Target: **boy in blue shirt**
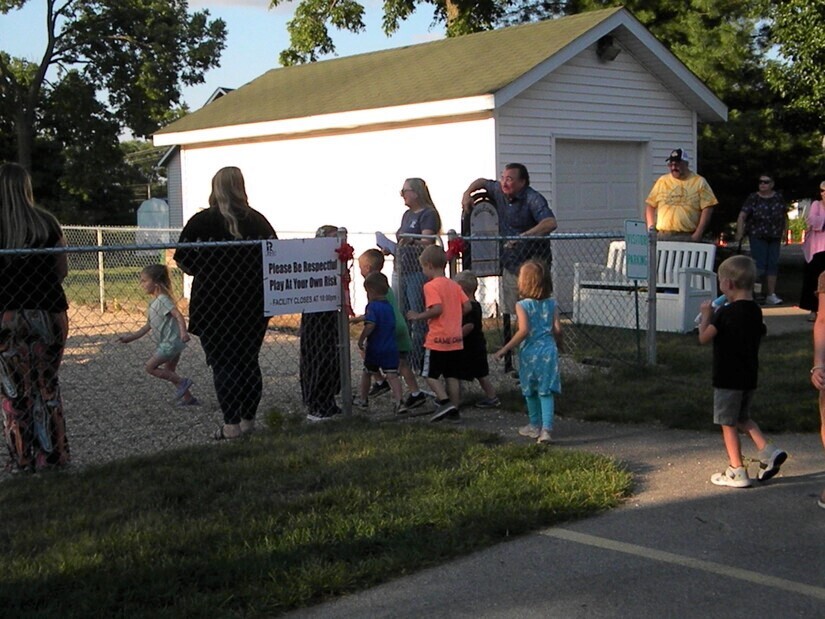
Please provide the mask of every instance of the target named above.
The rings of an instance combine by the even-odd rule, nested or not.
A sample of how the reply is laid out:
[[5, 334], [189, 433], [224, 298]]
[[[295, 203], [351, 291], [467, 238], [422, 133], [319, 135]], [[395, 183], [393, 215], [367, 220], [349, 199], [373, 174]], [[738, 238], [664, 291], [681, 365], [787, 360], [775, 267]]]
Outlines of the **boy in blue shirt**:
[[364, 357], [364, 366], [359, 387], [360, 400], [356, 402], [357, 407], [366, 408], [372, 376], [383, 374], [389, 384], [394, 400], [394, 412], [400, 412], [402, 394], [400, 381], [398, 376], [399, 354], [395, 332], [396, 327], [394, 310], [387, 300], [389, 285], [386, 277], [381, 273], [371, 273], [365, 278], [364, 285], [368, 299], [364, 317], [364, 328], [358, 340], [358, 347]]

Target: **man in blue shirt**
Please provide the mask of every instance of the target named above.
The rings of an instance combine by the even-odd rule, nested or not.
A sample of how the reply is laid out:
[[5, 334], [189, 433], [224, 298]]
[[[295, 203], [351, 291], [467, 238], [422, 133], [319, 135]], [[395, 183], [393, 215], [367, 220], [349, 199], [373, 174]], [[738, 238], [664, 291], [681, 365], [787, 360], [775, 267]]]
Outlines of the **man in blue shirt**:
[[[466, 214], [472, 210], [474, 199], [472, 194], [481, 190], [486, 190], [496, 207], [499, 217], [499, 233], [506, 237], [540, 237], [548, 235], [557, 228], [556, 219], [545, 198], [530, 186], [529, 174], [526, 167], [519, 163], [510, 163], [505, 166], [499, 181], [481, 178], [472, 182], [464, 193], [462, 199], [462, 206]], [[522, 263], [530, 258], [541, 258], [550, 266], [551, 260], [549, 246], [542, 242], [509, 240], [504, 244], [501, 255], [501, 262], [503, 267], [501, 282], [503, 304], [505, 313], [513, 313], [518, 299], [517, 286], [517, 274]]]

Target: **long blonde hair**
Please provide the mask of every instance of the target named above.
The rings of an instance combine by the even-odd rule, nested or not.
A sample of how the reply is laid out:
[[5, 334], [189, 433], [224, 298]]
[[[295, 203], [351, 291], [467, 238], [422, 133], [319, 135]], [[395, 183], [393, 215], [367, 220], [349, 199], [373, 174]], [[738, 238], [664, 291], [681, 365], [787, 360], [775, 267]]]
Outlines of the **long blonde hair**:
[[57, 221], [51, 214], [38, 208], [34, 204], [33, 194], [30, 175], [23, 167], [15, 163], [0, 164], [0, 247], [7, 249], [17, 249], [42, 246], [59, 227]]
[[219, 170], [212, 179], [212, 192], [209, 198], [209, 205], [218, 209], [225, 220], [230, 233], [235, 239], [241, 239], [241, 234], [238, 222], [238, 211], [249, 207], [244, 178], [240, 169], [230, 165]]
[[414, 177], [412, 178], [406, 178], [405, 183], [415, 192], [418, 197], [419, 205], [426, 209], [426, 208], [430, 208], [434, 210], [438, 218], [438, 226], [434, 233], [441, 234], [441, 219], [440, 214], [434, 204], [427, 185], [425, 181], [420, 178]]

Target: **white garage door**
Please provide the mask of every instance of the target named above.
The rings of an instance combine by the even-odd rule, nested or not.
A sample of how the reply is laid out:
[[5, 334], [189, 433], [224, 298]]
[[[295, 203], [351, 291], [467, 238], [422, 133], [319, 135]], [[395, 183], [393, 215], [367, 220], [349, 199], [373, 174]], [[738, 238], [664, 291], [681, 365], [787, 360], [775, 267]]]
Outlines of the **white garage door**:
[[555, 171], [556, 189], [553, 207], [561, 228], [568, 232], [577, 231], [602, 230], [620, 231], [624, 229], [623, 220], [643, 218], [642, 206], [644, 198], [641, 187], [643, 144], [638, 142], [622, 142], [557, 139]]

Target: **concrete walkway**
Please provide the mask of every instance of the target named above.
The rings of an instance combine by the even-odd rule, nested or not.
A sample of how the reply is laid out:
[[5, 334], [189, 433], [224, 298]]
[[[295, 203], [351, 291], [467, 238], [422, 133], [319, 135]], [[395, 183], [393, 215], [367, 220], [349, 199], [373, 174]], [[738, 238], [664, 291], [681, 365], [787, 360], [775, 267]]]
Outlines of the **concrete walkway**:
[[[740, 618], [825, 617], [825, 511], [815, 503], [825, 484], [825, 457], [818, 435], [783, 434], [774, 441], [790, 454], [778, 477], [749, 489], [731, 489], [712, 486], [708, 477], [726, 465], [721, 437], [715, 433], [671, 430], [648, 426], [622, 425], [559, 419], [555, 434], [561, 440], [552, 448], [585, 450], [608, 455], [623, 462], [636, 475], [633, 496], [621, 507], [598, 516], [529, 534], [471, 555], [326, 604], [292, 613], [289, 617], [355, 617], [613, 618], [709, 617]], [[513, 436], [521, 419], [510, 413], [467, 410], [464, 424]], [[765, 309], [770, 334], [811, 328], [802, 310], [779, 307]], [[754, 455], [751, 445], [743, 442], [746, 457]], [[816, 415], [813, 396], [811, 415]]]
[[[714, 434], [634, 426], [559, 420], [556, 434], [561, 438], [557, 448], [572, 448], [608, 454], [623, 461], [636, 475], [634, 494], [622, 507], [592, 518], [530, 534], [446, 564], [322, 605], [293, 613], [289, 617], [410, 617], [581, 617], [585, 618], [735, 617], [825, 617], [825, 510], [818, 508], [815, 499], [825, 485], [825, 459], [817, 435], [781, 435], [777, 443], [791, 455], [776, 478], [750, 489], [719, 488], [709, 483], [709, 475], [725, 465], [721, 438]], [[467, 413], [469, 426], [478, 413]]]

